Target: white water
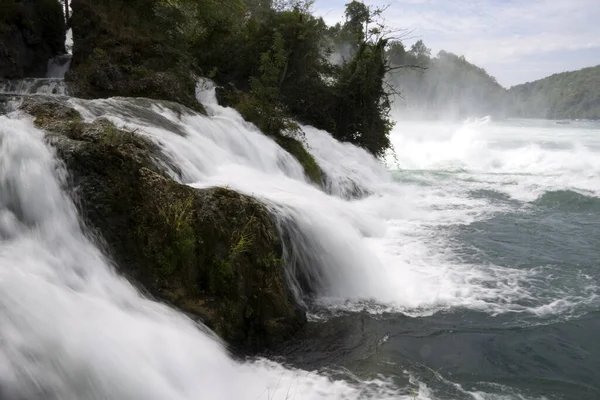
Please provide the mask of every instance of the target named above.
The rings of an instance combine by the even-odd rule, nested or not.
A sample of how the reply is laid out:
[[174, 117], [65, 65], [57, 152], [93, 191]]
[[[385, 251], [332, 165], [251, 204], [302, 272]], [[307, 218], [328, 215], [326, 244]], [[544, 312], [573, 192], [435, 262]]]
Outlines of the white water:
[[34, 128], [31, 120], [16, 114], [0, 117], [0, 321], [0, 399], [196, 399], [200, 397], [213, 399], [324, 399], [397, 398], [384, 382], [375, 381], [352, 384], [332, 380], [311, 372], [288, 369], [276, 363], [264, 360], [241, 364], [230, 359], [223, 346], [189, 319], [167, 307], [141, 297], [128, 282], [116, 275], [103, 256], [81, 231], [75, 208], [63, 191], [64, 173], [43, 141], [43, 134]]
[[534, 200], [546, 190], [571, 190], [588, 195], [600, 196], [600, 157], [600, 147], [599, 124], [591, 122], [582, 122], [569, 125], [558, 125], [553, 121], [536, 121], [518, 120], [506, 123], [492, 123], [488, 118], [461, 124], [435, 123], [405, 123], [396, 130], [393, 141], [398, 151], [398, 158], [401, 168], [408, 170], [451, 171], [460, 170], [468, 174], [479, 174], [481, 184], [488, 183], [487, 187], [502, 191], [516, 199], [526, 201]]
[[[29, 95], [35, 94], [44, 95], [55, 95], [64, 96], [68, 95], [68, 91], [67, 86], [64, 81], [65, 74], [70, 68], [72, 57], [70, 48], [68, 48], [69, 53], [64, 55], [57, 56], [48, 60], [46, 78], [29, 78], [14, 80], [0, 80], [0, 94], [6, 94]], [[72, 35], [71, 29], [66, 33]], [[71, 37], [71, 47], [72, 45], [72, 36]]]

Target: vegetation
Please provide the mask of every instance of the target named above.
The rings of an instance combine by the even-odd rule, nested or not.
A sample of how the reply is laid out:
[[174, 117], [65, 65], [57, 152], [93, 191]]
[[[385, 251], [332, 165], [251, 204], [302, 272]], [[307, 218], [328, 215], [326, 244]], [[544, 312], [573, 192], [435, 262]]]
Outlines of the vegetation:
[[145, 97], [172, 100], [202, 112], [202, 108], [195, 98], [195, 79], [190, 73], [192, 61], [187, 49], [186, 43], [181, 36], [186, 33], [177, 28], [183, 17], [178, 13], [174, 13], [169, 1], [149, 0], [81, 0], [72, 3], [73, 12], [70, 23], [73, 28], [74, 47], [71, 68], [66, 77], [74, 94], [81, 97], [99, 97], [120, 96]]
[[46, 73], [47, 63], [49, 58], [65, 53], [65, 35], [66, 29], [61, 5], [58, 0], [32, 0], [28, 1], [8, 0], [1, 0], [0, 5], [0, 78], [17, 79], [25, 77], [43, 77]]
[[[81, 0], [72, 4], [74, 11], [71, 21], [74, 31], [74, 55], [72, 70], [68, 77], [79, 96], [100, 97], [113, 95], [138, 96], [167, 99], [198, 108], [193, 99], [193, 75], [207, 76], [228, 89], [226, 101], [267, 134], [276, 138], [286, 137], [302, 141], [302, 133], [296, 121], [327, 130], [339, 139], [362, 146], [375, 155], [382, 155], [390, 145], [388, 136], [393, 124], [389, 117], [390, 103], [384, 79], [388, 69], [385, 53], [388, 43], [383, 25], [378, 22], [382, 11], [368, 7], [356, 0], [347, 3], [345, 22], [329, 28], [323, 20], [311, 14], [311, 1], [234, 0], [223, 2], [216, 0]], [[352, 50], [343, 62], [333, 62], [332, 53], [343, 43]]]
[[555, 74], [540, 80], [511, 87], [509, 91], [509, 99], [513, 105], [512, 114], [521, 117], [547, 118], [554, 119], [600, 119], [600, 65], [575, 71]]

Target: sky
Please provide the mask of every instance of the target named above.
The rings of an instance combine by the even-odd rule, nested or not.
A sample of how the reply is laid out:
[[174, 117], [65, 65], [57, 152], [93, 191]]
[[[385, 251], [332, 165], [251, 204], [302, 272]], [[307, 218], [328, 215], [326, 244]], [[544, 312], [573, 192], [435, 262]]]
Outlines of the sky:
[[[407, 37], [403, 40], [407, 47], [421, 38], [434, 55], [442, 49], [465, 57], [470, 62], [484, 68], [505, 87], [539, 79], [552, 74], [600, 64], [600, 0], [362, 0], [366, 5], [381, 6], [389, 5], [384, 14], [386, 24], [394, 29], [406, 29]], [[324, 18], [329, 25], [343, 20], [344, 5], [351, 0], [315, 0], [313, 11]]]

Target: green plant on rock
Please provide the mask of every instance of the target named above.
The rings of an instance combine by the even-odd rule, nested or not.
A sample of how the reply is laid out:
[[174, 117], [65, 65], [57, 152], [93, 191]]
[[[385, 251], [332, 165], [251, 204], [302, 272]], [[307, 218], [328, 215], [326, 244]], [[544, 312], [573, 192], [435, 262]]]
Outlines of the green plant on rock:
[[289, 153], [294, 156], [304, 169], [305, 173], [311, 181], [318, 185], [322, 185], [322, 178], [321, 169], [312, 155], [306, 150], [305, 146], [298, 140], [291, 137], [283, 136], [279, 136], [275, 139], [279, 145]]
[[248, 252], [254, 243], [254, 237], [253, 233], [254, 225], [258, 223], [256, 218], [253, 214], [242, 228], [231, 233], [231, 245], [225, 258], [216, 258], [214, 265], [210, 272], [209, 279], [209, 290], [213, 293], [218, 293], [225, 289], [228, 282], [235, 276], [235, 268], [240, 256]]
[[193, 261], [195, 252], [195, 244], [196, 242], [194, 230], [192, 226], [192, 211], [193, 197], [191, 196], [185, 199], [177, 199], [167, 204], [163, 204], [159, 206], [159, 215], [165, 226], [166, 234], [166, 240], [164, 244], [164, 248], [159, 253], [157, 258], [160, 269], [160, 273], [164, 275], [171, 275], [176, 272], [179, 268], [184, 266]]
[[280, 87], [285, 78], [288, 61], [284, 39], [280, 33], [276, 32], [270, 49], [261, 54], [259, 70], [261, 76], [250, 78], [250, 92], [242, 96], [237, 108], [244, 117], [254, 123], [265, 133], [272, 136], [286, 133], [290, 135], [302, 135], [299, 125], [288, 117], [285, 105], [281, 100]]
[[104, 127], [104, 130], [102, 138], [102, 145], [109, 147], [117, 147], [124, 144], [130, 143], [134, 143], [136, 138], [137, 133], [137, 129], [132, 130], [124, 129], [120, 129], [115, 126], [112, 122], [107, 122]]

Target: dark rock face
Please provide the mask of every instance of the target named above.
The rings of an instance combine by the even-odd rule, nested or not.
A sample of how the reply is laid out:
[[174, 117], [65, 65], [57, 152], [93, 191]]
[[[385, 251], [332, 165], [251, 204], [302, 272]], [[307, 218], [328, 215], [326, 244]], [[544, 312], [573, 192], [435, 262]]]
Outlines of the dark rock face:
[[48, 60], [54, 56], [66, 53], [65, 48], [65, 23], [61, 4], [56, 0], [2, 0], [0, 7], [0, 79], [18, 79], [26, 77], [45, 77]]
[[250, 197], [224, 188], [195, 189], [169, 179], [158, 166], [162, 156], [158, 148], [136, 133], [120, 130], [107, 120], [100, 118], [91, 123], [84, 123], [76, 111], [54, 100], [38, 98], [25, 98], [21, 108], [36, 117], [35, 124], [47, 132], [47, 138], [66, 165], [72, 179], [73, 193], [84, 219], [104, 239], [105, 247], [117, 262], [121, 273], [138, 283], [152, 295], [170, 303], [193, 316], [199, 317], [203, 322], [236, 348], [246, 351], [256, 351], [276, 344], [292, 336], [306, 321], [304, 313], [297, 305], [286, 284], [281, 241], [272, 217], [261, 203]]
[[157, 26], [158, 20], [153, 14], [153, 5], [151, 0], [126, 1], [122, 0], [79, 0], [72, 3], [73, 13], [71, 20], [73, 31], [73, 58], [70, 71], [66, 74], [66, 80], [70, 82], [70, 89], [75, 96], [86, 98], [99, 98], [115, 96], [132, 97], [143, 97], [174, 101], [203, 113], [203, 108], [195, 97], [196, 83], [186, 62], [187, 55], [177, 51], [169, 42], [164, 27]]

